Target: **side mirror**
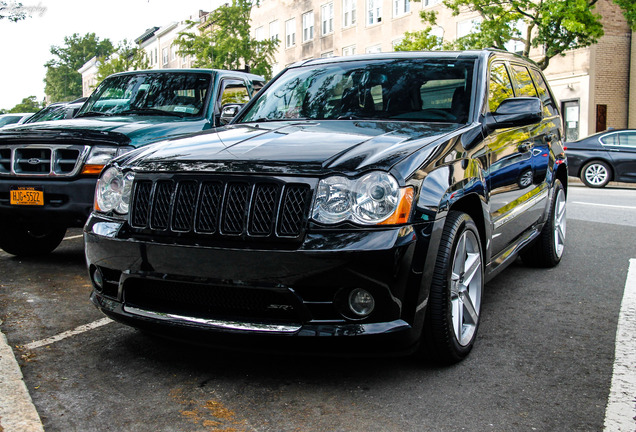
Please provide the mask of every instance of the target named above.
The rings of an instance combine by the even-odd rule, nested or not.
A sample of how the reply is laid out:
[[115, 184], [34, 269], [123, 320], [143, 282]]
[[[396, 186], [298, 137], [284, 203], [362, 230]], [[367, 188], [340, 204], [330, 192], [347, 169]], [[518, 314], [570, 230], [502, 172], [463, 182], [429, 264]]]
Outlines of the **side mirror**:
[[231, 103], [223, 105], [221, 111], [220, 120], [219, 118], [220, 125], [225, 125], [229, 123], [238, 113], [243, 105], [244, 104]]
[[486, 117], [486, 127], [491, 130], [514, 127], [519, 127], [539, 123], [543, 117], [543, 108], [540, 99], [535, 97], [521, 97], [506, 99], [499, 105], [494, 113], [488, 113]]

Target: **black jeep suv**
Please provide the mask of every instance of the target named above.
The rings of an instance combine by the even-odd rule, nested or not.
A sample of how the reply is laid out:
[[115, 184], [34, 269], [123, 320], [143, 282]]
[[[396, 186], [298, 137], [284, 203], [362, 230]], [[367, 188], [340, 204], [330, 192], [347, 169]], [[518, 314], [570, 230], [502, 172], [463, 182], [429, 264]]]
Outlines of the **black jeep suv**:
[[138, 149], [113, 161], [103, 172], [97, 186], [95, 209], [85, 227], [86, 254], [95, 306], [116, 320], [164, 334], [218, 343], [247, 343], [264, 338], [268, 346], [334, 344], [344, 350], [376, 349], [403, 351], [424, 347], [447, 363], [465, 358], [476, 340], [484, 284], [520, 255], [527, 264], [548, 267], [558, 264], [564, 252], [567, 175], [559, 112], [538, 66], [520, 57], [493, 50], [470, 52], [396, 53], [303, 61], [288, 68], [253, 98], [227, 127]]

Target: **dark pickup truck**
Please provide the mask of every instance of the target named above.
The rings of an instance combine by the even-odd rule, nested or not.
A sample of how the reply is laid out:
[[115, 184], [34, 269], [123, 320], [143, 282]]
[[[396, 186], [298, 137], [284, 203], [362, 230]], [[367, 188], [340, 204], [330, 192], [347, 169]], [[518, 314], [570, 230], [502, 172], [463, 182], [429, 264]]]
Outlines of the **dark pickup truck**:
[[222, 106], [229, 104], [233, 107], [246, 102], [264, 85], [263, 77], [240, 72], [198, 69], [168, 70], [163, 69], [120, 73], [110, 76], [99, 85], [74, 118], [60, 121], [35, 123], [0, 132], [0, 248], [11, 254], [22, 256], [49, 253], [59, 245], [68, 227], [82, 227], [92, 208], [97, 177], [106, 163], [118, 155], [159, 140], [205, 130], [221, 125]]

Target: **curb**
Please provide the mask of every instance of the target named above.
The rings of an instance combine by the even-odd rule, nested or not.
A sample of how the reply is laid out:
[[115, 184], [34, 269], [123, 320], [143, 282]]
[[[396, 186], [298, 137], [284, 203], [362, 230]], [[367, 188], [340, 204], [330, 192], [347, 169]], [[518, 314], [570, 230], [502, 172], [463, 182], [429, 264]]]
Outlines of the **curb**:
[[43, 426], [24, 381], [22, 373], [11, 348], [8, 343], [5, 335], [0, 330], [0, 431], [7, 432], [44, 432]]

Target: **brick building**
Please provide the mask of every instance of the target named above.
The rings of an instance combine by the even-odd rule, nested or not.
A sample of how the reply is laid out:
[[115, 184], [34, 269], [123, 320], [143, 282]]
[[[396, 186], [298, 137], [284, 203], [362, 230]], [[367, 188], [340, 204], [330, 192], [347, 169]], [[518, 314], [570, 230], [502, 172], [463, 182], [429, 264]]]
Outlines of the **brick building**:
[[[276, 57], [275, 72], [294, 62], [310, 58], [392, 51], [395, 44], [401, 40], [405, 32], [421, 30], [424, 26], [419, 15], [420, 10], [435, 10], [438, 14], [438, 27], [433, 29], [434, 34], [448, 40], [453, 40], [470, 32], [481, 19], [477, 13], [465, 13], [455, 16], [438, 0], [409, 1], [405, 0], [263, 0], [252, 10], [252, 29], [255, 39], [277, 38], [281, 41]], [[577, 139], [608, 128], [636, 127], [636, 40], [619, 8], [610, 0], [600, 0], [595, 9], [602, 17], [605, 34], [595, 46], [571, 51], [565, 55], [553, 58], [545, 72], [555, 94], [561, 102], [566, 128], [566, 139]], [[517, 51], [512, 43], [507, 49]]]

